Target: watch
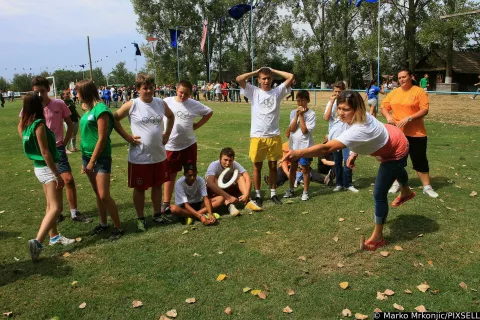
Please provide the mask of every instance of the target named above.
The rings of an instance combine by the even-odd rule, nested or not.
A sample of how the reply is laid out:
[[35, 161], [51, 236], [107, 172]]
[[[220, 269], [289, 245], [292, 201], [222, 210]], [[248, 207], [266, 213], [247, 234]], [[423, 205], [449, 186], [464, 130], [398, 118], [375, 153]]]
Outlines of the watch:
[[408, 122], [411, 122], [412, 120], [411, 116], [408, 116]]

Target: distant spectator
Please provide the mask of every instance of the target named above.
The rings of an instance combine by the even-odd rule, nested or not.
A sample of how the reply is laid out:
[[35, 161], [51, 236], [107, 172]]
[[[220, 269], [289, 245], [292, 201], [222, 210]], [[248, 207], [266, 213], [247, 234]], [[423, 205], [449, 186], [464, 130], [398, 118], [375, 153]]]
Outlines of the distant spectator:
[[[480, 87], [480, 82], [476, 83], [473, 85], [477, 87], [477, 88], [476, 92], [480, 92], [480, 88], [479, 85]], [[474, 100], [478, 94], [475, 94], [470, 98]], [[480, 79], [480, 75], [478, 75], [479, 80]]]
[[421, 79], [419, 83], [420, 87], [426, 91], [427, 91], [430, 85], [429, 84], [429, 75], [427, 74], [426, 73], [422, 79]]

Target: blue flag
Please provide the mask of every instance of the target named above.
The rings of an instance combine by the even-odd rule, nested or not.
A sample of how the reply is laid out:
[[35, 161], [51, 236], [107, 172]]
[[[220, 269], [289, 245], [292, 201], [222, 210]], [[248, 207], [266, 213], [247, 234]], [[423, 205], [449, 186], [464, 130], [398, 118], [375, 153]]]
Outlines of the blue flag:
[[132, 43], [136, 49], [136, 51], [135, 55], [140, 56], [141, 56], [141, 52], [138, 44], [136, 43]]
[[233, 18], [233, 19], [238, 20], [246, 13], [253, 9], [250, 4], [237, 4], [228, 10], [229, 15]]
[[181, 31], [177, 29], [169, 29], [171, 41], [171, 43], [170, 43], [173, 48], [177, 48], [177, 43], [179, 38], [181, 34]]
[[357, 0], [355, 4], [356, 7], [359, 7], [360, 6], [362, 2], [373, 3], [375, 3], [379, 1], [377, 0]]

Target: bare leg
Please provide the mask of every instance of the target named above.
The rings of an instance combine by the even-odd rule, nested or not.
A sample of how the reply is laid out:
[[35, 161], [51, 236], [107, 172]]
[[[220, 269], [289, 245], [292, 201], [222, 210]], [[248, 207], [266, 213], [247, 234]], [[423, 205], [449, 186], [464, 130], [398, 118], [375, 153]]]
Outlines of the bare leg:
[[51, 182], [42, 186], [46, 197], [47, 204], [46, 213], [43, 219], [39, 229], [37, 233], [36, 240], [41, 243], [45, 240], [47, 234], [50, 230], [50, 238], [58, 235], [56, 228], [56, 220], [59, 215], [62, 211], [62, 190], [56, 190], [56, 182]]
[[136, 212], [138, 218], [144, 218], [144, 214], [145, 196], [145, 190], [141, 189], [134, 188], [133, 193], [133, 199], [134, 205]]
[[428, 172], [424, 173], [422, 172], [418, 172], [417, 170], [417, 174], [423, 186], [430, 185], [430, 177]]
[[308, 166], [304, 166], [306, 167], [302, 167], [302, 170], [304, 182], [304, 192], [308, 192], [310, 183], [310, 167]]
[[108, 224], [107, 223], [107, 211], [104, 205], [99, 196], [97, 184], [96, 179], [96, 174], [94, 173], [87, 173], [87, 177], [88, 177], [91, 184], [94, 192], [96, 196], [97, 207], [100, 219], [100, 223], [104, 225]]
[[368, 241], [378, 242], [382, 240], [383, 240], [383, 224], [375, 224], [374, 230]]
[[61, 176], [65, 183], [66, 193], [66, 195], [70, 210], [77, 209], [77, 196], [75, 182], [73, 176], [71, 172], [65, 172], [61, 174]]
[[[221, 196], [217, 196], [211, 199], [210, 200], [212, 205], [212, 209], [215, 209], [222, 205], [223, 205], [224, 201], [225, 201], [223, 197]], [[207, 209], [206, 207], [202, 207], [198, 212], [200, 214], [205, 214], [207, 213]]]
[[[255, 190], [260, 190], [261, 188], [261, 173], [263, 162], [255, 162], [254, 165], [253, 177]], [[275, 175], [276, 177], [276, 173], [275, 171]]]
[[98, 193], [99, 197], [110, 216], [116, 228], [120, 229], [121, 227], [117, 205], [113, 199], [110, 194], [110, 173], [99, 173], [95, 175], [98, 188]]
[[164, 202], [169, 203], [170, 203], [172, 196], [177, 173], [170, 173], [169, 177], [169, 181], [165, 182], [164, 185]]
[[151, 197], [154, 213], [160, 213], [161, 209], [162, 201], [162, 187], [160, 186], [156, 187], [152, 187], [151, 192]]
[[294, 184], [296, 177], [296, 173], [298, 166], [298, 162], [292, 162], [290, 166], [289, 173], [289, 175], [290, 189], [292, 189], [294, 188]]
[[242, 194], [244, 199], [243, 203], [245, 204], [250, 200], [251, 184], [250, 182], [249, 186], [246, 182], [244, 177], [242, 176], [240, 176], [237, 181], [238, 186], [240, 191]]
[[271, 189], [276, 189], [277, 185], [277, 161], [268, 161], [269, 168], [270, 186]]

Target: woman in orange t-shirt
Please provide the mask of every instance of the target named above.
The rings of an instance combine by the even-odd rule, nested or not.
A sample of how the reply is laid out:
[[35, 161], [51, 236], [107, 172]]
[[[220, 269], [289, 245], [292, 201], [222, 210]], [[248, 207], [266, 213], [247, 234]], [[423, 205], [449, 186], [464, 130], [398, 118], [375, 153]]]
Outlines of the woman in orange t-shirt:
[[[398, 74], [398, 79], [400, 84], [400, 88], [395, 89], [388, 94], [382, 103], [382, 113], [387, 119], [388, 123], [394, 125], [402, 130], [407, 138], [410, 146], [409, 155], [414, 169], [423, 185], [423, 193], [433, 198], [437, 198], [438, 194], [433, 189], [430, 184], [429, 167], [428, 161], [426, 153], [427, 149], [427, 134], [424, 122], [424, 117], [428, 114], [429, 108], [429, 99], [427, 93], [420, 87], [413, 85], [411, 71], [407, 69], [401, 69]], [[393, 193], [399, 192], [400, 186], [397, 181], [388, 192]]]

